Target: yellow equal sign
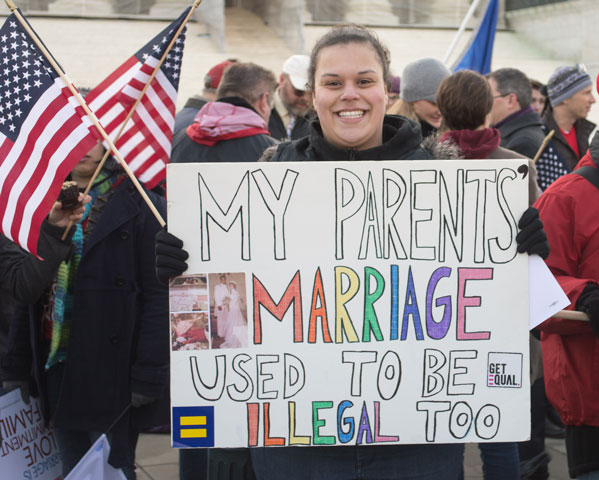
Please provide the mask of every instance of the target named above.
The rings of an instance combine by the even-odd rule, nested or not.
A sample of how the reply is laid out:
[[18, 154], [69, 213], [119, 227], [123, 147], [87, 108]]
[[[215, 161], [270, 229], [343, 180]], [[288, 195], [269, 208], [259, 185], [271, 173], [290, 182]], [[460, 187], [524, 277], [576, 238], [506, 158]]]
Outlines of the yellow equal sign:
[[[179, 418], [181, 427], [191, 427], [206, 426], [206, 416], [183, 416]], [[182, 438], [203, 438], [207, 437], [207, 428], [181, 428], [180, 434]]]

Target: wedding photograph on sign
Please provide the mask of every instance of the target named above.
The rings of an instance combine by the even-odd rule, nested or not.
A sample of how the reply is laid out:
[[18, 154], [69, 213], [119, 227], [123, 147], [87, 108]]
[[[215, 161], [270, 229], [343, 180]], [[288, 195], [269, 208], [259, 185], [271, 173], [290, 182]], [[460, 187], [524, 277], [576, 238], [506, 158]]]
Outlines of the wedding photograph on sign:
[[247, 310], [246, 305], [245, 277], [244, 273], [238, 273], [222, 274], [208, 274], [211, 296], [211, 316], [216, 324], [216, 328], [212, 336], [212, 349], [238, 348], [248, 346]]

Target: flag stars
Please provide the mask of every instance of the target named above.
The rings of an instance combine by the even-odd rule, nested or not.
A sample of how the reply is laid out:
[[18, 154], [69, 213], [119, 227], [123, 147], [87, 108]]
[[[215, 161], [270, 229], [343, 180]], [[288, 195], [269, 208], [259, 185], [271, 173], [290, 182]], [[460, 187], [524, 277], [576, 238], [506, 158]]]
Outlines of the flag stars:
[[26, 93], [23, 98], [26, 102], [29, 102], [31, 100], [31, 96], [27, 93]]
[[14, 132], [16, 128], [12, 123], [9, 127], [10, 132]]
[[7, 115], [8, 120], [11, 121], [12, 121], [13, 117], [14, 117], [12, 113], [9, 112]]
[[8, 37], [6, 35], [2, 35], [0, 38], [0, 42], [1, 41], [4, 43], [6, 43]]
[[39, 80], [35, 80], [34, 83], [34, 87], [38, 87], [39, 88], [41, 86], [42, 82], [38, 79]]
[[0, 117], [0, 125], [4, 125], [5, 124], [6, 120], [4, 117]]
[[166, 43], [167, 39], [167, 37], [163, 37], [161, 43]]
[[41, 75], [41, 71], [39, 69], [35, 69], [37, 70], [34, 70], [33, 74], [37, 77], [39, 78]]
[[4, 86], [6, 87], [10, 86], [11, 81], [9, 80], [11, 79], [5, 79], [4, 82]]
[[17, 33], [16, 31], [12, 31], [11, 33], [10, 31], [10, 38], [14, 39], [15, 38], [17, 37]]
[[12, 42], [14, 43], [11, 43], [11, 49], [12, 49], [16, 50], [18, 45], [16, 42]]

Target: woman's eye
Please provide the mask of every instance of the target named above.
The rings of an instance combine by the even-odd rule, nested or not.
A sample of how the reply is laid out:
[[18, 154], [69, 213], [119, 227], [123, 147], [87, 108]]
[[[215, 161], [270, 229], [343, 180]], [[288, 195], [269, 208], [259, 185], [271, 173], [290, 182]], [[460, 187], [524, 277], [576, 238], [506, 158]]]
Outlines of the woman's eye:
[[363, 85], [369, 84], [374, 82], [370, 79], [360, 79], [358, 82], [358, 84]]

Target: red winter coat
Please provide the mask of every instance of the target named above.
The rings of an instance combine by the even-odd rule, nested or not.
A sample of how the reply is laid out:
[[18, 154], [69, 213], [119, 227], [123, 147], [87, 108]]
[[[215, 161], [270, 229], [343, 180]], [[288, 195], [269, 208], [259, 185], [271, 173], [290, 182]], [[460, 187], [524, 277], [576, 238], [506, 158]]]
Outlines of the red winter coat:
[[[535, 205], [539, 210], [549, 241], [551, 252], [546, 262], [572, 303], [567, 309], [574, 309], [579, 296], [589, 281], [599, 283], [599, 190], [586, 179], [576, 174], [568, 174], [557, 179], [541, 196]], [[599, 340], [593, 333], [587, 322], [551, 318], [541, 325], [543, 358], [547, 396], [560, 414], [566, 425], [599, 426]], [[592, 147], [576, 166], [598, 166], [591, 156], [599, 157], [599, 148]], [[599, 134], [592, 141], [599, 147]]]

